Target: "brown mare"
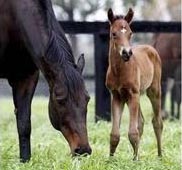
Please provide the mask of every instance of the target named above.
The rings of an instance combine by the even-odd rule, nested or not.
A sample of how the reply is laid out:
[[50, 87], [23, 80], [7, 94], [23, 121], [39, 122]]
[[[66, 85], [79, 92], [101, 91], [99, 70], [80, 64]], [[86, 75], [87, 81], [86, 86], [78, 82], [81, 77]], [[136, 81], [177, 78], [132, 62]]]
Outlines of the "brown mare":
[[110, 155], [113, 156], [120, 139], [120, 135], [119, 131], [121, 118], [123, 110], [125, 103], [128, 105], [130, 116], [129, 130], [128, 135], [129, 139], [134, 151], [134, 156], [133, 160], [138, 160], [138, 154], [139, 142], [143, 132], [144, 119], [142, 113], [139, 100], [142, 93], [146, 90], [149, 98], [152, 104], [154, 115], [152, 121], [157, 141], [158, 152], [158, 156], [162, 156], [161, 145], [161, 137], [163, 125], [160, 113], [161, 109], [161, 87], [160, 83], [161, 79], [161, 63], [160, 58], [158, 54], [154, 48], [148, 45], [141, 45], [133, 47], [130, 44], [130, 40], [132, 33], [130, 26], [131, 21], [134, 13], [132, 9], [130, 8], [126, 16], [122, 16], [114, 15], [111, 9], [108, 10], [108, 17], [110, 24], [110, 35], [109, 58], [109, 66], [107, 71], [106, 80], [106, 85], [111, 93], [112, 121], [112, 128], [110, 136]]
[[[179, 100], [181, 96], [180, 90], [174, 96], [174, 92], [177, 84], [178, 87], [177, 89], [179, 89], [181, 88], [181, 83], [180, 85], [181, 79], [181, 78], [180, 74], [177, 76], [176, 74], [180, 73], [177, 69], [180, 70], [181, 68], [181, 48], [182, 50], [181, 43], [181, 34], [177, 33], [159, 33], [161, 34], [156, 34], [154, 37], [154, 43], [153, 45], [158, 52], [162, 62], [162, 68], [161, 89], [162, 93], [161, 100], [162, 116], [164, 120], [165, 119], [168, 117], [168, 114], [165, 108], [165, 102], [167, 90], [167, 82], [168, 78], [172, 78], [174, 81], [174, 86], [171, 92], [171, 116], [174, 117], [174, 109], [173, 104], [176, 97], [177, 97], [178, 103], [177, 101], [178, 112], [177, 110], [177, 115], [180, 115], [180, 105], [181, 101]], [[175, 78], [176, 75], [178, 78]]]
[[[70, 46], [65, 36], [64, 32], [57, 21], [52, 8], [51, 0], [35, 0], [31, 1], [17, 0], [0, 0], [0, 78], [6, 78], [12, 88], [18, 132], [20, 153], [20, 158], [23, 163], [31, 158], [31, 144], [30, 140], [31, 128], [31, 104], [33, 96], [37, 83], [39, 75], [39, 70], [42, 72], [46, 79], [49, 86], [50, 95], [49, 100], [49, 114], [50, 120], [54, 128], [62, 133], [68, 142], [73, 155], [78, 154], [91, 153], [91, 149], [88, 142], [87, 129], [86, 125], [87, 105], [89, 100], [89, 96], [84, 83], [82, 72], [85, 63], [83, 55], [80, 57], [77, 63], [76, 63]], [[56, 149], [61, 149], [58, 145]]]

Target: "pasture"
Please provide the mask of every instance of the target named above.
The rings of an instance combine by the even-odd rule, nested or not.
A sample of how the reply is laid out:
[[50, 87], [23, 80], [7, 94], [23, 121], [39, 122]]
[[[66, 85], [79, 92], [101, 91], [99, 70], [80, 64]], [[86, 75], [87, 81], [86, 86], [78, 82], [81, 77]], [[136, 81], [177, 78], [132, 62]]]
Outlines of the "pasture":
[[[144, 95], [141, 99], [143, 113], [145, 118], [144, 131], [140, 144], [139, 153], [140, 161], [132, 162], [133, 155], [133, 151], [128, 139], [128, 111], [126, 108], [122, 118], [120, 131], [121, 137], [120, 142], [114, 157], [110, 158], [109, 155], [109, 139], [111, 127], [111, 122], [99, 121], [96, 125], [94, 122], [94, 97], [91, 97], [88, 108], [87, 122], [89, 141], [92, 148], [92, 155], [87, 157], [80, 157], [72, 158], [70, 154], [70, 150], [68, 145], [62, 134], [54, 129], [50, 123], [48, 116], [47, 103], [48, 105], [48, 98], [40, 97], [34, 97], [32, 105], [32, 133], [31, 137], [32, 153], [32, 159], [27, 163], [23, 164], [19, 162], [19, 153], [18, 140], [15, 117], [13, 113], [14, 111], [12, 100], [12, 98], [0, 98], [0, 169], [5, 170], [129, 170], [133, 169], [138, 170], [180, 170], [182, 165], [181, 162], [181, 125], [179, 121], [170, 122], [168, 120], [164, 122], [164, 128], [162, 138], [163, 159], [159, 159], [157, 156], [156, 140], [154, 134], [151, 119], [152, 110], [148, 99]], [[168, 99], [167, 104], [169, 111], [169, 101]]]

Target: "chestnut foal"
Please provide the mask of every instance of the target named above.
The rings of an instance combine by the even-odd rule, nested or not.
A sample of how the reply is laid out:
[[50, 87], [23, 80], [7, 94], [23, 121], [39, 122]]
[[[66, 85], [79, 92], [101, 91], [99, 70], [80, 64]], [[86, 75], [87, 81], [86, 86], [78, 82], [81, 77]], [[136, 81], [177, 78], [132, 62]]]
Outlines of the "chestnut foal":
[[139, 142], [143, 132], [144, 121], [140, 105], [139, 99], [141, 94], [146, 91], [152, 105], [154, 114], [152, 120], [153, 126], [157, 141], [158, 152], [158, 156], [162, 156], [161, 147], [161, 137], [163, 126], [161, 115], [161, 63], [160, 58], [156, 50], [152, 46], [146, 45], [140, 45], [133, 47], [130, 44], [130, 40], [132, 33], [130, 26], [131, 21], [134, 13], [131, 7], [126, 15], [127, 16], [122, 16], [114, 15], [112, 9], [108, 9], [108, 17], [110, 24], [110, 36], [109, 59], [109, 64], [106, 77], [106, 85], [111, 93], [112, 121], [112, 128], [110, 138], [110, 155], [113, 156], [120, 139], [120, 133], [119, 131], [121, 118], [125, 102], [128, 105], [130, 116], [129, 130], [128, 135], [129, 139], [134, 151], [134, 156], [133, 160], [138, 160], [138, 154]]

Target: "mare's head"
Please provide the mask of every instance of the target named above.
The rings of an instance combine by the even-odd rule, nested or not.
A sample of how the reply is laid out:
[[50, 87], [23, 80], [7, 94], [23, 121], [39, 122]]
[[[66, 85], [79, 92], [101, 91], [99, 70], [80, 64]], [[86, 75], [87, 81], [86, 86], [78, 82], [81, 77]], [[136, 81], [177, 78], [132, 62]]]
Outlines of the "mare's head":
[[65, 63], [56, 75], [52, 88], [50, 89], [49, 112], [49, 116], [52, 124], [54, 128], [62, 132], [62, 133], [68, 142], [71, 150], [72, 155], [91, 154], [91, 149], [88, 142], [87, 127], [86, 128], [87, 109], [87, 105], [90, 98], [84, 84], [83, 78], [81, 74], [83, 70], [85, 63], [84, 57], [82, 54], [78, 60], [77, 64], [69, 63]]
[[132, 9], [130, 8], [128, 12], [125, 16], [115, 15], [113, 13], [112, 9], [109, 9], [108, 12], [108, 19], [110, 23], [110, 38], [111, 42], [113, 42], [114, 47], [117, 51], [124, 61], [128, 61], [132, 55], [132, 50], [130, 45], [130, 41], [132, 33], [131, 29], [130, 28], [130, 24], [132, 20], [134, 13]]

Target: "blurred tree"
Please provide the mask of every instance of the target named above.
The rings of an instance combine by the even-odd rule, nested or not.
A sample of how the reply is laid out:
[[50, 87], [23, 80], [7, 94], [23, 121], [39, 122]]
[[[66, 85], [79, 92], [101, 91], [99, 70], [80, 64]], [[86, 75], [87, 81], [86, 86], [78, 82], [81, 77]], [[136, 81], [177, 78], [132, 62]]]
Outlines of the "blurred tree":
[[170, 13], [171, 17], [172, 20], [181, 21], [181, 0], [167, 0], [168, 4], [167, 3], [167, 7]]
[[127, 7], [134, 6], [138, 5], [137, 4], [137, 1], [135, 0], [123, 0], [123, 5]]
[[[103, 9], [110, 8], [108, 7], [112, 6], [112, 0], [52, 0], [54, 4], [58, 5], [62, 10], [64, 12], [64, 16], [67, 16], [63, 19], [72, 21], [76, 20], [76, 16], [81, 20], [86, 20], [87, 16], [88, 16], [91, 14], [92, 14], [97, 11], [97, 10], [102, 8]], [[71, 42], [73, 50], [77, 55], [77, 40], [75, 36], [74, 35], [70, 35]]]
[[64, 19], [68, 20], [72, 20], [71, 21], [75, 20], [75, 16], [76, 12], [78, 14], [80, 19], [83, 20], [85, 20], [87, 16], [95, 12], [99, 9], [105, 9], [111, 7], [113, 3], [113, 0], [52, 0], [54, 4], [55, 4], [61, 7], [66, 14], [67, 14], [67, 18]]
[[176, 20], [180, 21], [181, 19], [181, 0], [161, 0], [163, 1], [155, 0], [121, 0], [123, 1], [123, 5], [128, 8], [128, 7], [132, 6], [135, 7], [135, 11], [138, 11], [142, 14], [138, 15], [141, 18], [139, 19], [152, 20]]
[[[180, 0], [160, 0], [162, 1], [156, 0], [52, 0], [54, 4], [55, 4], [60, 7], [61, 11], [60, 15], [62, 20], [68, 20], [72, 21], [77, 20], [87, 20], [88, 17], [97, 13], [97, 11], [105, 11], [110, 7], [112, 7], [114, 11], [115, 9], [116, 8], [122, 11], [123, 9], [123, 14], [127, 11], [129, 7], [133, 7], [133, 8], [135, 12], [135, 20], [139, 20], [137, 19], [144, 20], [181, 20], [181, 7]], [[77, 40], [74, 35], [71, 35], [70, 37], [73, 50], [77, 55]], [[98, 19], [100, 18], [95, 18]]]

